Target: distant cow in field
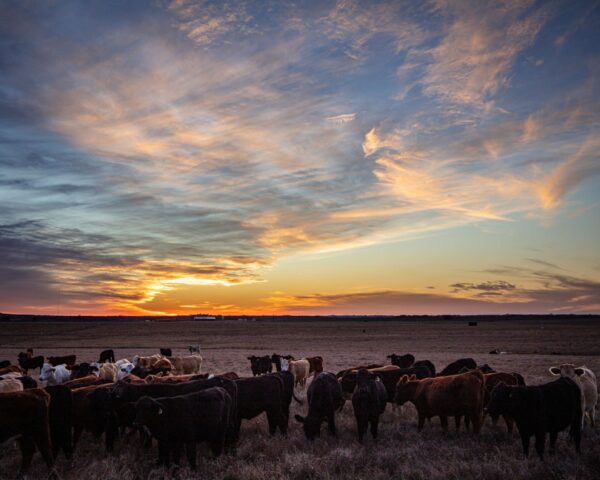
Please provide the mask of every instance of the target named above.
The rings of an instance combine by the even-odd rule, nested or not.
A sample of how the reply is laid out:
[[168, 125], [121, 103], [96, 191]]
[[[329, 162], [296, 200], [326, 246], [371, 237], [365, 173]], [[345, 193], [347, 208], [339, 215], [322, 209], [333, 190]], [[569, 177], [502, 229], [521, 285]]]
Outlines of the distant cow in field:
[[50, 472], [55, 461], [52, 452], [49, 424], [49, 415], [50, 395], [40, 388], [18, 392], [8, 393], [0, 395], [0, 444], [12, 438], [18, 437], [22, 458], [19, 477], [24, 477], [29, 469], [36, 446], [40, 452]]
[[476, 362], [471, 358], [463, 358], [451, 363], [445, 367], [442, 371], [437, 374], [437, 376], [443, 376], [454, 375], [459, 374], [465, 366], [468, 370], [473, 370], [477, 368]]
[[160, 354], [156, 354], [149, 356], [141, 356], [135, 355], [132, 360], [133, 366], [139, 366], [145, 368], [149, 368], [153, 366], [156, 362], [163, 358]]
[[192, 355], [196, 353], [200, 354], [200, 345], [196, 345], [194, 346], [188, 346], [188, 350], [191, 356]]
[[[478, 365], [477, 367], [482, 373], [486, 374], [495, 372], [495, 370], [486, 363], [487, 364]], [[459, 372], [460, 373], [465, 373], [472, 370], [473, 369], [466, 367], [468, 366], [463, 366]]]
[[373, 439], [377, 439], [379, 419], [380, 415], [384, 413], [386, 407], [388, 395], [384, 385], [375, 374], [369, 372], [365, 369], [360, 369], [357, 374], [356, 381], [356, 387], [352, 396], [352, 403], [357, 425], [359, 441], [362, 443], [364, 435], [368, 429], [370, 423]]
[[214, 387], [205, 390], [180, 396], [159, 398], [143, 397], [137, 401], [135, 424], [148, 428], [152, 435], [158, 440], [159, 460], [160, 465], [169, 465], [171, 455], [178, 464], [183, 445], [192, 470], [196, 468], [196, 443], [208, 440], [212, 453], [218, 457], [223, 451], [231, 417], [232, 400], [226, 390], [220, 387]]
[[53, 366], [56, 366], [64, 364], [68, 366], [74, 365], [76, 362], [76, 355], [72, 354], [72, 355], [48, 357], [48, 363]]
[[112, 349], [108, 349], [101, 352], [99, 358], [98, 363], [103, 363], [107, 362], [111, 363], [115, 363], [115, 357], [114, 352]]
[[247, 357], [251, 364], [251, 369], [253, 376], [256, 376], [272, 372], [272, 365], [271, 358], [267, 355], [263, 356], [259, 356], [251, 355], [253, 356]]
[[584, 366], [576, 367], [572, 364], [563, 364], [559, 366], [551, 367], [549, 370], [552, 375], [569, 378], [577, 384], [581, 391], [582, 415], [582, 428], [586, 413], [593, 429], [595, 426], [595, 408], [598, 401], [598, 389], [596, 377], [592, 370]]
[[275, 366], [277, 372], [281, 372], [282, 371], [281, 364], [281, 359], [290, 360], [294, 360], [294, 357], [291, 355], [281, 355], [274, 353], [273, 353], [271, 357], [271, 361]]
[[332, 435], [336, 435], [335, 418], [335, 412], [340, 409], [343, 402], [342, 397], [342, 390], [334, 374], [323, 372], [316, 375], [308, 389], [307, 394], [309, 409], [306, 418], [295, 414], [295, 419], [302, 424], [307, 439], [312, 440], [320, 435], [320, 428], [323, 421], [327, 422], [329, 431]]
[[27, 353], [21, 352], [18, 356], [18, 361], [19, 365], [25, 372], [26, 375], [30, 369], [34, 369], [39, 368], [41, 372], [44, 362], [44, 356], [29, 357]]
[[308, 360], [309, 364], [309, 375], [314, 375], [323, 371], [323, 360], [321, 356], [316, 356], [312, 357], [307, 357], [304, 359]]
[[71, 375], [70, 379], [72, 380], [89, 376], [90, 375], [94, 375], [98, 376], [100, 371], [98, 365], [92, 364], [86, 362], [82, 362], [82, 363], [74, 365], [70, 367]]
[[474, 432], [479, 433], [481, 424], [484, 398], [484, 377], [480, 371], [475, 370], [464, 374], [427, 378], [420, 380], [404, 375], [397, 384], [395, 399], [397, 404], [402, 405], [409, 401], [415, 405], [418, 413], [418, 431], [422, 430], [426, 419], [436, 416], [440, 416], [440, 421], [443, 429], [447, 430], [448, 416], [454, 416], [458, 430], [461, 416], [467, 416], [473, 425]]
[[395, 365], [402, 368], [407, 368], [413, 365], [415, 361], [415, 357], [411, 354], [400, 355], [392, 354], [385, 357], [390, 359], [392, 365]]
[[160, 348], [160, 355], [167, 357], [171, 357], [173, 355], [172, 353], [172, 349], [170, 348]]
[[571, 378], [560, 378], [552, 382], [536, 386], [508, 386], [502, 383], [498, 384], [492, 391], [490, 401], [487, 406], [487, 412], [491, 415], [508, 415], [515, 419], [522, 440], [523, 452], [527, 458], [529, 451], [530, 437], [535, 435], [535, 447], [540, 459], [543, 459], [546, 433], [550, 433], [550, 449], [554, 451], [556, 439], [560, 431], [570, 428], [570, 436], [574, 439], [576, 451], [580, 453], [581, 427], [581, 390]]

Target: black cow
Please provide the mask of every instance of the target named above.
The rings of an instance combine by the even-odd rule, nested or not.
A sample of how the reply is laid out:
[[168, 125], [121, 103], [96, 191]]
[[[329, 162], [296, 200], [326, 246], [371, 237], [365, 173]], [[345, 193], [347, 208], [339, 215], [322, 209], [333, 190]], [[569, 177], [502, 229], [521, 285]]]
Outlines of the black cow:
[[251, 369], [253, 376], [255, 376], [272, 372], [272, 365], [271, 358], [267, 355], [259, 357], [254, 355], [246, 358], [251, 361]]
[[372, 373], [365, 369], [360, 369], [357, 374], [356, 383], [356, 388], [352, 397], [352, 402], [354, 413], [357, 423], [359, 442], [362, 443], [365, 432], [367, 431], [370, 423], [373, 439], [376, 439], [378, 431], [379, 416], [384, 413], [387, 401], [387, 392], [385, 387], [381, 381]]
[[415, 357], [411, 354], [400, 355], [392, 354], [385, 357], [390, 359], [392, 365], [398, 366], [402, 368], [407, 368], [413, 365], [415, 361]]
[[34, 389], [38, 387], [37, 381], [32, 378], [33, 377], [27, 376], [20, 376], [22, 377], [17, 377], [17, 381], [18, 380], [22, 383], [24, 390], [30, 389]]
[[[380, 378], [384, 385], [388, 394], [387, 402], [393, 403], [396, 389], [396, 385], [401, 377], [404, 375], [415, 375], [418, 379], [427, 378], [432, 376], [428, 368], [424, 366], [415, 366], [407, 368], [401, 368], [386, 370], [370, 371]], [[352, 393], [356, 386], [357, 372], [349, 372], [344, 374], [340, 382], [343, 392], [348, 393]]]
[[451, 363], [445, 367], [442, 371], [437, 374], [437, 376], [443, 376], [454, 375], [459, 374], [464, 367], [465, 367], [469, 370], [477, 369], [477, 365], [474, 359], [470, 358], [463, 358]]
[[282, 358], [288, 360], [294, 360], [294, 357], [291, 355], [281, 355], [274, 353], [273, 353], [271, 357], [271, 362], [275, 365], [276, 369], [277, 372], [281, 372], [281, 360]]
[[3, 360], [5, 361], [0, 361], [0, 368], [5, 368], [11, 365], [11, 362], [8, 360]]
[[237, 431], [239, 432], [239, 427], [242, 419], [251, 419], [265, 412], [267, 416], [270, 435], [274, 435], [278, 427], [284, 436], [287, 432], [287, 420], [282, 407], [284, 403], [285, 391], [285, 384], [283, 379], [278, 375], [266, 375], [259, 377], [254, 377], [242, 378], [235, 380], [238, 388], [238, 404], [239, 414]]
[[535, 435], [535, 448], [540, 458], [543, 459], [546, 432], [550, 434], [550, 448], [553, 453], [558, 433], [570, 426], [570, 434], [575, 443], [576, 452], [580, 452], [582, 410], [581, 409], [581, 392], [578, 386], [569, 378], [560, 378], [552, 382], [536, 386], [508, 386], [503, 383], [498, 384], [492, 391], [490, 401], [485, 411], [491, 415], [508, 415], [515, 419], [521, 438], [525, 457], [529, 454], [530, 437]]
[[160, 348], [160, 354], [163, 356], [170, 357], [174, 356], [172, 354], [172, 349], [170, 348]]
[[71, 372], [71, 380], [86, 377], [93, 374], [98, 376], [99, 369], [96, 365], [92, 365], [87, 362], [82, 362], [82, 363], [74, 365], [70, 368]]
[[302, 424], [307, 439], [311, 440], [320, 435], [320, 428], [323, 421], [327, 421], [329, 431], [332, 435], [336, 435], [335, 420], [335, 411], [340, 409], [343, 403], [342, 390], [340, 385], [334, 374], [326, 372], [317, 374], [307, 390], [307, 396], [309, 407], [308, 415], [304, 417], [295, 414], [295, 419]]
[[62, 448], [66, 458], [70, 459], [73, 453], [72, 430], [72, 413], [73, 405], [72, 392], [69, 388], [62, 385], [46, 386], [45, 390], [50, 394], [49, 423], [54, 456], [56, 457]]
[[292, 398], [299, 403], [303, 402], [295, 396], [294, 389], [294, 376], [288, 371], [283, 372], [275, 372], [269, 375], [280, 377], [283, 383], [282, 407], [282, 411], [285, 417], [286, 426], [289, 419], [289, 414], [290, 406]]
[[104, 363], [106, 362], [115, 363], [115, 357], [114, 352], [111, 348], [106, 350], [102, 351], [99, 358], [98, 363]]
[[[478, 366], [477, 367], [481, 372], [485, 374], [492, 373], [496, 373], [496, 371], [486, 363]], [[463, 366], [460, 371], [459, 373], [468, 373], [466, 372], [473, 370], [465, 366]]]
[[238, 424], [237, 409], [238, 390], [235, 381], [219, 377], [210, 378], [178, 383], [131, 384], [125, 382], [119, 382], [112, 387], [96, 389], [89, 397], [92, 404], [92, 409], [98, 432], [106, 431], [106, 447], [108, 451], [112, 450], [119, 427], [132, 426], [134, 411], [125, 405], [130, 405], [145, 395], [152, 398], [171, 397], [193, 393], [217, 386], [226, 389], [232, 400], [232, 409], [231, 430], [228, 436], [228, 444], [232, 444], [238, 436], [236, 428]]
[[206, 441], [210, 443], [211, 450], [215, 456], [219, 456], [223, 451], [231, 417], [232, 402], [231, 398], [225, 389], [220, 387], [213, 387], [202, 391], [173, 397], [150, 398], [146, 396], [139, 399], [136, 404], [136, 415], [134, 425], [148, 428], [153, 436], [158, 440], [159, 464], [168, 466], [172, 455], [175, 462], [179, 463], [180, 454], [184, 446], [188, 460], [192, 469], [196, 469], [196, 443]]
[[435, 366], [431, 361], [427, 360], [418, 360], [420, 361], [415, 361], [412, 366], [415, 367], [420, 366], [424, 366], [428, 368], [430, 372], [432, 377], [436, 376], [436, 370]]
[[25, 372], [26, 375], [29, 369], [34, 369], [39, 368], [41, 374], [41, 369], [44, 363], [44, 356], [29, 357], [27, 353], [22, 352], [18, 354], [18, 361], [19, 365]]

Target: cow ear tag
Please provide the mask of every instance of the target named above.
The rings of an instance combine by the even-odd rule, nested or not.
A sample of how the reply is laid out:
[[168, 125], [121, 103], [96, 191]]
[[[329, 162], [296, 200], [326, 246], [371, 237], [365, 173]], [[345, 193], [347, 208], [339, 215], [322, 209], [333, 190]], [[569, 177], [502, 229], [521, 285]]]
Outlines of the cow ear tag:
[[162, 408], [159, 408], [158, 413], [158, 415], [162, 415], [163, 411]]

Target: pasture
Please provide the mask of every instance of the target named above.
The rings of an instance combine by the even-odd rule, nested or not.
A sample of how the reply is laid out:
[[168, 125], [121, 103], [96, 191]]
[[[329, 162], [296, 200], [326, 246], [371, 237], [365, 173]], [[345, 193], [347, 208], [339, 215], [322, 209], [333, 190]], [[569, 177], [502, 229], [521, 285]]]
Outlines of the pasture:
[[[5, 323], [0, 325], [0, 358], [16, 362], [17, 353], [31, 346], [37, 354], [46, 356], [75, 353], [79, 361], [96, 361], [100, 350], [113, 347], [117, 358], [156, 353], [160, 347], [171, 347], [175, 355], [187, 354], [187, 345], [200, 344], [204, 360], [202, 371], [216, 373], [235, 370], [241, 377], [251, 375], [248, 355], [290, 354], [298, 358], [315, 355], [323, 356], [325, 371], [334, 372], [353, 365], [367, 363], [386, 363], [386, 354], [411, 352], [418, 359], [432, 360], [438, 369], [461, 357], [473, 357], [479, 364], [488, 363], [498, 371], [521, 372], [528, 384], [543, 383], [554, 379], [548, 372], [549, 366], [568, 362], [588, 366], [600, 375], [600, 324], [593, 320], [557, 321], [547, 318], [518, 321], [485, 321], [474, 327], [467, 326], [467, 321], [385, 322], [232, 322]], [[587, 422], [583, 432], [582, 454], [577, 456], [566, 432], [559, 436], [556, 454], [540, 462], [533, 451], [528, 460], [523, 457], [518, 433], [508, 436], [502, 419], [494, 429], [487, 418], [479, 438], [463, 429], [456, 434], [452, 422], [448, 434], [442, 431], [437, 418], [426, 424], [423, 433], [417, 433], [415, 409], [410, 404], [394, 412], [389, 403], [381, 421], [379, 437], [375, 443], [369, 435], [363, 445], [357, 442], [356, 425], [350, 401], [337, 417], [338, 437], [330, 437], [323, 427], [320, 439], [309, 443], [292, 414], [305, 414], [307, 406], [293, 402], [288, 437], [268, 435], [264, 414], [251, 421], [243, 421], [240, 441], [235, 453], [212, 459], [205, 444], [199, 447], [198, 470], [194, 473], [186, 467], [155, 468], [156, 449], [144, 450], [136, 435], [125, 444], [121, 440], [113, 454], [105, 454], [102, 442], [85, 433], [77, 447], [72, 464], [68, 464], [62, 455], [57, 459], [57, 470], [63, 479], [103, 479], [213, 478], [233, 480], [286, 479], [504, 479], [600, 479], [600, 429], [592, 430]], [[9, 441], [0, 451], [0, 478], [15, 478], [21, 456], [15, 444]], [[44, 478], [47, 470], [37, 452], [29, 477]], [[499, 355], [489, 354], [494, 348], [508, 353]], [[296, 389], [297, 395], [305, 399], [306, 390]]]

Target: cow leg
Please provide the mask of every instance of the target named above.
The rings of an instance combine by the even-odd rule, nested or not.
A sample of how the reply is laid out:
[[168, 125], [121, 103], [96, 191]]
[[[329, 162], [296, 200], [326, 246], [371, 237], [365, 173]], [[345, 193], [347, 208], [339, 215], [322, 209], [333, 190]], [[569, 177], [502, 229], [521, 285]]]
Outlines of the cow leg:
[[378, 429], [379, 417], [378, 415], [371, 417], [371, 433], [373, 437], [374, 441], [376, 439], [378, 434]]
[[168, 446], [163, 441], [159, 441], [158, 444], [158, 454], [159, 452], [158, 464], [159, 466], [163, 465], [168, 466], [169, 464], [169, 453]]
[[418, 415], [418, 431], [422, 431], [425, 421], [426, 417], [422, 414], [420, 412]]
[[335, 416], [335, 415], [333, 411], [332, 412], [328, 414], [327, 423], [328, 421], [328, 428], [329, 432], [332, 436], [336, 436]]
[[180, 465], [181, 455], [181, 453], [183, 448], [183, 444], [179, 443], [178, 443], [173, 446], [172, 451], [173, 462], [177, 465]]
[[592, 427], [593, 430], [595, 427], [595, 408], [592, 408], [587, 412], [591, 427]]
[[508, 433], [512, 435], [514, 422], [512, 418], [512, 417], [505, 415], [503, 415], [504, 420], [506, 424]]
[[443, 431], [446, 432], [448, 431], [448, 420], [447, 416], [440, 416], [440, 420], [441, 426]]
[[22, 456], [21, 466], [19, 474], [22, 476], [24, 476], [28, 470], [31, 464], [32, 458], [35, 450], [33, 438], [24, 436], [18, 440]]
[[[219, 432], [215, 438], [211, 441], [210, 446], [212, 452], [215, 457], [219, 457], [224, 450], [226, 442], [226, 433], [227, 433], [226, 429], [221, 428]], [[195, 444], [194, 447], [195, 449]]]
[[581, 423], [580, 423], [577, 418], [576, 420], [572, 422], [571, 430], [570, 432], [573, 439], [575, 443], [576, 453], [580, 453], [581, 431]]
[[554, 454], [555, 452], [555, 444], [557, 439], [558, 433], [558, 431], [551, 431], [549, 435], [550, 447], [550, 454]]
[[359, 442], [362, 443], [363, 441], [364, 436], [365, 432], [368, 428], [368, 421], [365, 417], [360, 415], [356, 415], [355, 417], [357, 422], [357, 426]]
[[[495, 428], [496, 427], [499, 419], [499, 416], [497, 415], [491, 415], [492, 424]], [[505, 420], [506, 422], [506, 417], [504, 414], [503, 417]]]
[[471, 419], [468, 415], [465, 415], [464, 418], [465, 429], [468, 430], [470, 429]]
[[280, 422], [278, 421], [279, 419], [278, 413], [271, 409], [266, 412], [267, 413], [267, 417], [269, 429], [269, 433], [273, 436], [276, 432], [277, 426], [278, 426]]
[[524, 432], [520, 432], [523, 450], [523, 452], [526, 458], [527, 458], [529, 454], [530, 436]]
[[535, 446], [536, 452], [537, 452], [540, 459], [543, 460], [544, 449], [545, 439], [545, 432], [536, 432], [535, 437]]
[[83, 431], [83, 427], [81, 426], [76, 426], [74, 427], [73, 438], [73, 443], [72, 441], [73, 446], [73, 450], [75, 450], [77, 444], [80, 438]]
[[187, 442], [185, 445], [186, 455], [189, 463], [192, 470], [196, 470], [197, 466], [196, 461], [196, 443], [194, 442]]
[[[481, 418], [480, 414], [476, 413], [470, 415], [470, 420], [472, 421], [473, 425], [473, 430], [475, 434], [479, 434], [481, 427]], [[468, 415], [467, 418], [469, 417]]]
[[457, 415], [454, 417], [455, 421], [456, 432], [458, 433], [460, 429], [461, 420], [462, 416], [458, 415]]

